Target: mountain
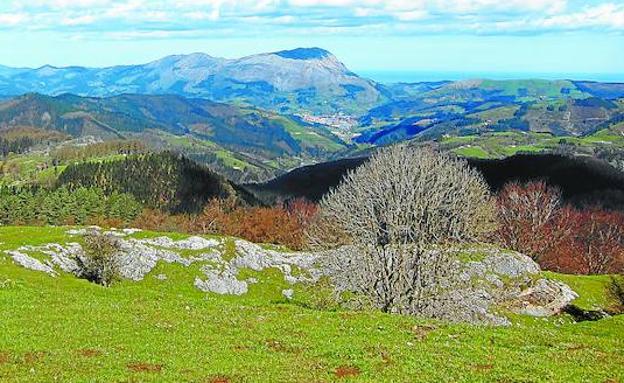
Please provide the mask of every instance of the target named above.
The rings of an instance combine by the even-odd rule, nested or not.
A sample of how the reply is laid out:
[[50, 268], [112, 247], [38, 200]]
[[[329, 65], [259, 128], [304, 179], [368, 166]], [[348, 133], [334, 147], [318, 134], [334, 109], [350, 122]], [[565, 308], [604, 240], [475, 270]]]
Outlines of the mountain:
[[316, 162], [348, 147], [345, 143], [323, 127], [302, 122], [296, 119], [253, 108], [224, 104], [202, 99], [192, 99], [171, 95], [154, 96], [144, 95], [125, 95], [102, 98], [83, 97], [67, 94], [54, 97], [37, 94], [28, 94], [0, 102], [0, 131], [21, 127], [28, 127], [58, 131], [76, 138], [90, 136], [102, 139], [134, 139], [142, 141], [157, 149], [172, 149], [186, 154], [193, 159], [210, 164], [239, 181], [243, 178], [262, 179], [305, 163]]
[[146, 64], [97, 68], [44, 66], [36, 69], [14, 69], [0, 66], [0, 95], [19, 95], [35, 91], [49, 95], [72, 94], [103, 97], [127, 93], [146, 94], [173, 94], [189, 97], [199, 97], [219, 101], [235, 101], [282, 112], [334, 113], [340, 111], [351, 114], [360, 114], [386, 100], [376, 83], [358, 76], [349, 70], [331, 53], [319, 48], [301, 48], [292, 50], [254, 55], [236, 59], [217, 58], [201, 53], [171, 56]]
[[311, 165], [298, 168], [264, 183], [255, 183], [243, 185], [244, 187], [255, 195], [261, 200], [270, 203], [276, 200], [294, 198], [304, 198], [311, 201], [317, 202], [331, 189], [337, 186], [347, 172], [355, 169], [367, 161], [369, 157], [359, 157], [355, 158], [348, 158]]

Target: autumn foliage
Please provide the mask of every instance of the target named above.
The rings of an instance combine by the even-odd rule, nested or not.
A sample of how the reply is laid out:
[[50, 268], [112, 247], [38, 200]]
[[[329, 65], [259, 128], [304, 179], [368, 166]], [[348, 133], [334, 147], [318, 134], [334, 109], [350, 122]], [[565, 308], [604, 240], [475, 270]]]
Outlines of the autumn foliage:
[[524, 185], [512, 183], [505, 186], [498, 196], [496, 201], [499, 224], [496, 233], [496, 239], [504, 247], [518, 251], [530, 256], [537, 261], [552, 244], [552, 237], [551, 227], [555, 219], [560, 203], [561, 196], [558, 189], [550, 187], [543, 182], [534, 182]]
[[497, 202], [499, 224], [494, 236], [495, 241], [503, 246], [529, 255], [545, 269], [566, 273], [593, 274], [616, 273], [624, 269], [624, 213], [603, 210], [597, 207], [581, 209], [562, 205], [559, 191], [541, 182], [533, 182], [523, 185], [515, 183], [507, 185], [498, 195]]
[[240, 205], [236, 200], [231, 199], [213, 199], [208, 203], [200, 214], [192, 215], [169, 215], [156, 210], [146, 210], [135, 222], [135, 226], [143, 229], [161, 231], [179, 231], [198, 234], [217, 234], [233, 236], [243, 238], [253, 242], [264, 243], [270, 243], [284, 245], [292, 249], [301, 249], [306, 242], [305, 231], [316, 212], [316, 205], [301, 199], [279, 204], [273, 207], [253, 207]]
[[554, 222], [552, 231], [556, 246], [551, 246], [542, 258], [542, 265], [548, 269], [566, 273], [601, 274], [621, 272], [624, 268], [624, 214], [593, 208], [581, 210], [565, 207], [560, 210]]

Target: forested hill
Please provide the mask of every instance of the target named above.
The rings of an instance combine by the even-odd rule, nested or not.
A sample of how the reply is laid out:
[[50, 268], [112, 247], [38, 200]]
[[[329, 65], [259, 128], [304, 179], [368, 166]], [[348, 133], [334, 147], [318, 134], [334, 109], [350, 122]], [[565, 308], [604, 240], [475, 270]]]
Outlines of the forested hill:
[[143, 205], [176, 213], [201, 211], [206, 202], [213, 198], [235, 198], [245, 203], [252, 203], [256, 200], [247, 192], [216, 173], [184, 157], [169, 152], [153, 153], [129, 156], [121, 160], [97, 162], [87, 162], [71, 165], [64, 170], [58, 178], [57, 185], [75, 189], [82, 187], [99, 187], [107, 194], [118, 192], [131, 194]]
[[[520, 154], [504, 159], [468, 159], [469, 164], [480, 171], [493, 191], [498, 191], [505, 183], [513, 181], [524, 182], [535, 180], [543, 180], [552, 185], [559, 187], [565, 200], [576, 205], [601, 205], [608, 208], [624, 210], [624, 175], [606, 162], [586, 157], [572, 157], [550, 154]], [[317, 202], [332, 188], [338, 185], [347, 172], [356, 168], [368, 160], [367, 156], [324, 163], [300, 168], [262, 184], [251, 184], [245, 186], [260, 198], [267, 201], [278, 199], [303, 197]]]

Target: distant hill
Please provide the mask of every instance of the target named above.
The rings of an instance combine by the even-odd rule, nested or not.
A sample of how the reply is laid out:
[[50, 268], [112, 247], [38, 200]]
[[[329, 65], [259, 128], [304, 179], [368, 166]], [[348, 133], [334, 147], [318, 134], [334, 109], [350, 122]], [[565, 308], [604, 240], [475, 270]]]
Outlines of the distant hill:
[[301, 48], [293, 50], [261, 54], [235, 59], [216, 58], [202, 53], [171, 56], [142, 65], [119, 66], [104, 68], [67, 67], [61, 68], [46, 66], [35, 69], [14, 69], [0, 66], [0, 95], [19, 95], [35, 91], [49, 95], [71, 93], [83, 96], [112, 96], [126, 93], [147, 94], [175, 94], [187, 97], [199, 97], [219, 101], [235, 101], [282, 112], [307, 111], [318, 113], [332, 113], [339, 111], [350, 113], [361, 113], [385, 101], [385, 97], [373, 81], [361, 78], [349, 70], [331, 53], [319, 48]]
[[[583, 205], [600, 204], [609, 208], [624, 210], [624, 174], [602, 161], [583, 157], [570, 157], [550, 154], [530, 155], [521, 154], [500, 160], [490, 160], [468, 159], [469, 164], [481, 172], [492, 190], [497, 191], [508, 182], [515, 181], [526, 182], [532, 180], [542, 180], [561, 189], [564, 199], [572, 204]], [[367, 156], [330, 162], [300, 168], [262, 184], [245, 185], [249, 190], [264, 200], [296, 198], [305, 198], [316, 202], [332, 188], [338, 185], [347, 172], [356, 168], [368, 160]]]
[[383, 145], [416, 137], [427, 139], [437, 138], [447, 134], [473, 134], [482, 132], [520, 130], [536, 132], [546, 132], [561, 136], [577, 136], [591, 133], [601, 125], [624, 114], [624, 84], [593, 83], [587, 82], [536, 80], [511, 80], [507, 81], [465, 80], [466, 81], [387, 85], [386, 89], [392, 101], [374, 108], [360, 118], [360, 135], [356, 138], [356, 142]]
[[348, 147], [343, 141], [323, 127], [306, 123], [299, 120], [254, 108], [217, 103], [202, 99], [190, 99], [173, 95], [123, 95], [104, 98], [83, 97], [67, 94], [54, 97], [37, 94], [28, 94], [0, 102], [0, 132], [6, 130], [24, 126], [61, 132], [74, 137], [92, 136], [102, 139], [138, 139], [157, 149], [172, 149], [186, 154], [199, 161], [213, 165], [217, 169], [237, 179], [245, 175], [253, 179], [261, 179], [282, 169], [295, 167], [306, 161], [316, 161]]
[[368, 157], [359, 157], [326, 162], [295, 169], [288, 173], [261, 184], [248, 184], [243, 186], [262, 200], [268, 202], [272, 202], [277, 199], [304, 198], [316, 202], [320, 200], [330, 189], [337, 186], [347, 172], [356, 168], [368, 160]]

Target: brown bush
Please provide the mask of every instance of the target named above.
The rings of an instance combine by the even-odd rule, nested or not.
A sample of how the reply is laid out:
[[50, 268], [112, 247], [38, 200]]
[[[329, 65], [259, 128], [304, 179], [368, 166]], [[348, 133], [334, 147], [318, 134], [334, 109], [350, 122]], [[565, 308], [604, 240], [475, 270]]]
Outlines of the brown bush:
[[292, 249], [302, 249], [305, 243], [305, 230], [312, 220], [316, 211], [316, 205], [304, 200], [296, 200], [273, 207], [252, 207], [239, 205], [234, 199], [212, 199], [198, 215], [178, 215], [174, 216], [155, 210], [146, 210], [133, 222], [134, 226], [142, 229], [156, 231], [177, 231], [198, 234], [219, 234], [239, 237], [254, 242], [279, 244], [284, 245]]
[[[94, 216], [88, 218], [86, 222], [88, 226], [89, 225], [97, 226], [107, 228], [119, 228], [125, 226], [125, 222], [121, 219], [102, 216]], [[69, 225], [76, 225], [68, 220], [66, 224]]]
[[549, 231], [552, 235], [553, 245], [546, 250], [542, 258], [542, 266], [548, 269], [566, 273], [595, 274], [615, 273], [621, 271], [624, 266], [624, 214], [617, 212], [611, 212], [595, 208], [580, 210], [567, 207], [560, 210]]
[[131, 227], [134, 227], [146, 230], [164, 232], [170, 232], [175, 231], [193, 233], [196, 231], [190, 230], [189, 223], [189, 217], [185, 215], [171, 215], [155, 209], [145, 209], [132, 223]]
[[560, 206], [560, 192], [542, 182], [534, 182], [523, 185], [513, 183], [504, 187], [497, 197], [498, 219], [498, 228], [493, 239], [502, 246], [527, 254], [537, 261], [545, 269], [561, 272], [583, 274], [601, 274], [619, 272], [624, 266], [624, 214], [595, 208], [581, 210], [568, 206]]

